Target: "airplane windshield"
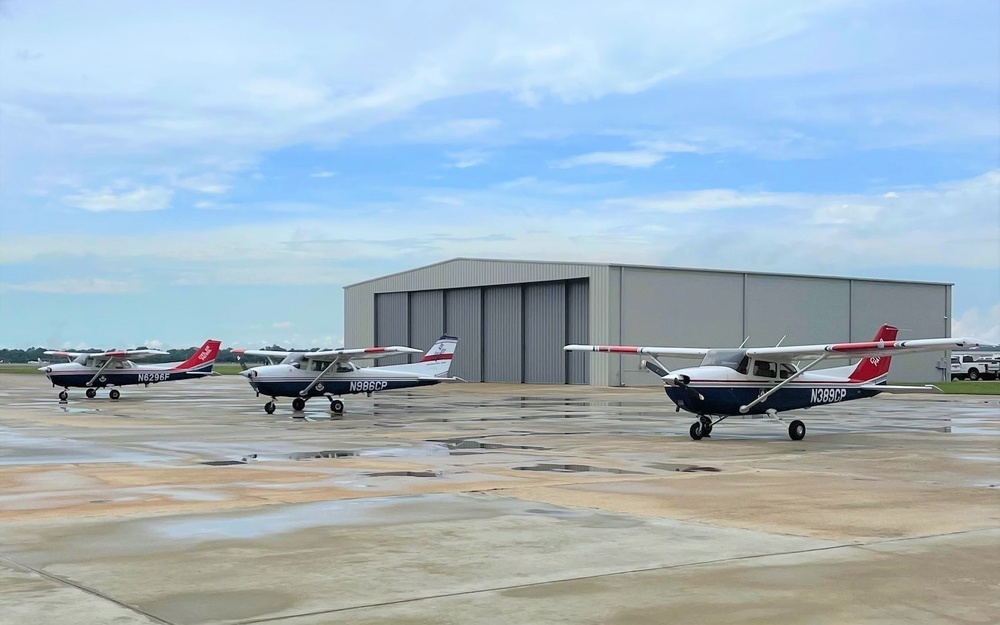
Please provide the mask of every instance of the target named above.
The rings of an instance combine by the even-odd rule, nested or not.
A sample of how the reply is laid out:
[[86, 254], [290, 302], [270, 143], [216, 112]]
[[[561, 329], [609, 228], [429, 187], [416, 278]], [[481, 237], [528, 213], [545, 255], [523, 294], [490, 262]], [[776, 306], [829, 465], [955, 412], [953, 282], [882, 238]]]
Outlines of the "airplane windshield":
[[745, 350], [731, 350], [721, 349], [719, 350], [709, 350], [704, 358], [702, 362], [702, 366], [723, 366], [738, 371], [745, 372], [747, 358]]

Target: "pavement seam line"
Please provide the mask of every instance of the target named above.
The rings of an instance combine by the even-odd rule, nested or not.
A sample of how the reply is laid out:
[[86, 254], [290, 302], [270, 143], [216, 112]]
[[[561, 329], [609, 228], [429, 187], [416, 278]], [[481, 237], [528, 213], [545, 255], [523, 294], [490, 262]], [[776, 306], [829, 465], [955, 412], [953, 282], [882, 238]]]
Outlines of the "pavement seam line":
[[177, 625], [172, 622], [161, 618], [88, 587], [65, 578], [61, 576], [50, 573], [32, 566], [20, 563], [6, 556], [0, 555], [0, 562], [15, 567], [30, 571], [45, 579], [55, 582], [61, 585], [70, 587], [90, 595], [114, 604], [127, 610], [145, 617], [155, 622], [165, 625]]
[[299, 618], [346, 612], [362, 609], [376, 608], [417, 602], [421, 601], [527, 588], [559, 583], [584, 581], [638, 573], [661, 571], [738, 562], [762, 558], [858, 548], [858, 544], [840, 544], [836, 545], [797, 550], [759, 554], [689, 563], [655, 566], [582, 576], [556, 579], [513, 585], [478, 589], [407, 598], [375, 603], [271, 617], [235, 621], [232, 625], [255, 625]]

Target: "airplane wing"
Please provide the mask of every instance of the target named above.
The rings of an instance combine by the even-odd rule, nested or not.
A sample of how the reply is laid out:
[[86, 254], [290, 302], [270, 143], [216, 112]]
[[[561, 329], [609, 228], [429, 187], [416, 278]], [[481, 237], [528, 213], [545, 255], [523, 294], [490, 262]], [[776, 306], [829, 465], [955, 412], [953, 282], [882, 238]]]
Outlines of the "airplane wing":
[[295, 352], [270, 350], [251, 350], [240, 348], [235, 348], [230, 351], [234, 354], [261, 357], [266, 357], [282, 359]]
[[70, 352], [54, 350], [46, 350], [42, 354], [72, 359], [74, 359], [85, 354], [80, 352]]
[[337, 349], [304, 353], [303, 356], [307, 359], [330, 361], [345, 362], [352, 360], [367, 360], [402, 354], [423, 354], [423, 350], [401, 346], [390, 346], [386, 347], [352, 348], [348, 349], [342, 348]]
[[153, 356], [162, 355], [170, 355], [165, 351], [153, 349], [133, 349], [131, 350], [111, 350], [101, 353], [93, 354], [96, 356], [101, 356], [113, 359], [141, 359]]
[[110, 350], [103, 352], [98, 352], [86, 353], [80, 352], [46, 351], [43, 354], [69, 358], [72, 359], [83, 355], [113, 359], [139, 359], [157, 355], [169, 355], [166, 351], [151, 349], [134, 349], [130, 350]]
[[937, 338], [894, 341], [875, 341], [818, 345], [749, 348], [746, 351], [749, 356], [777, 361], [792, 361], [812, 356], [826, 355], [826, 358], [856, 358], [876, 356], [893, 356], [911, 353], [928, 352], [962, 349], [984, 344], [978, 341], [967, 338]]
[[581, 345], [573, 344], [564, 346], [564, 351], [582, 351], [627, 354], [646, 354], [656, 356], [664, 356], [684, 358], [703, 358], [709, 350], [708, 348], [655, 347], [649, 347], [602, 345]]

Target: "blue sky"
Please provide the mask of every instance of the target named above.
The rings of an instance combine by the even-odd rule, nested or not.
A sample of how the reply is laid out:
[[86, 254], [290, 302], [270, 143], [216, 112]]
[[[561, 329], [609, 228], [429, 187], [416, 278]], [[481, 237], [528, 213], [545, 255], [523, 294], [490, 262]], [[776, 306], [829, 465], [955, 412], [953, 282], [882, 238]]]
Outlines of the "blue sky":
[[70, 3], [12, 0], [0, 4], [0, 347], [191, 346], [212, 335], [233, 346], [342, 344], [343, 285], [458, 256], [630, 263], [955, 282], [953, 333], [1000, 341], [1000, 5], [991, 0], [958, 3], [882, 0], [647, 2], [283, 2]]

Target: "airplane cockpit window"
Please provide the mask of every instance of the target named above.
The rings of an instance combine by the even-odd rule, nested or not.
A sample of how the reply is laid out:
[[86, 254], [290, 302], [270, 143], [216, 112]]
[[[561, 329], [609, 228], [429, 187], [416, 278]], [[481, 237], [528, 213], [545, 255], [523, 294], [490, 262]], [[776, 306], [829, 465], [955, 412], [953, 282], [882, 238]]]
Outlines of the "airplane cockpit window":
[[782, 379], [786, 379], [792, 376], [797, 371], [793, 365], [786, 363], [781, 363], [779, 366], [779, 377]]
[[336, 372], [340, 373], [344, 373], [353, 372], [355, 368], [352, 363], [348, 362], [344, 362], [342, 363], [338, 363], [336, 367]]
[[80, 355], [73, 360], [74, 363], [82, 365], [86, 364], [88, 357], [87, 355]]
[[753, 375], [760, 377], [777, 378], [777, 367], [775, 362], [758, 360], [754, 362], [754, 371]]
[[289, 354], [282, 359], [279, 364], [283, 364], [295, 366], [300, 369], [300, 364], [303, 359], [303, 354], [291, 353], [293, 354]]
[[122, 369], [126, 368], [126, 366], [124, 362], [120, 360], [116, 360], [111, 366], [115, 369]]
[[701, 364], [703, 366], [722, 366], [739, 371], [742, 363], [744, 373], [746, 365], [744, 361], [746, 358], [746, 350], [738, 350], [714, 349], [707, 352]]
[[310, 361], [309, 371], [322, 371], [326, 369], [331, 363], [330, 361], [323, 361], [314, 359]]

